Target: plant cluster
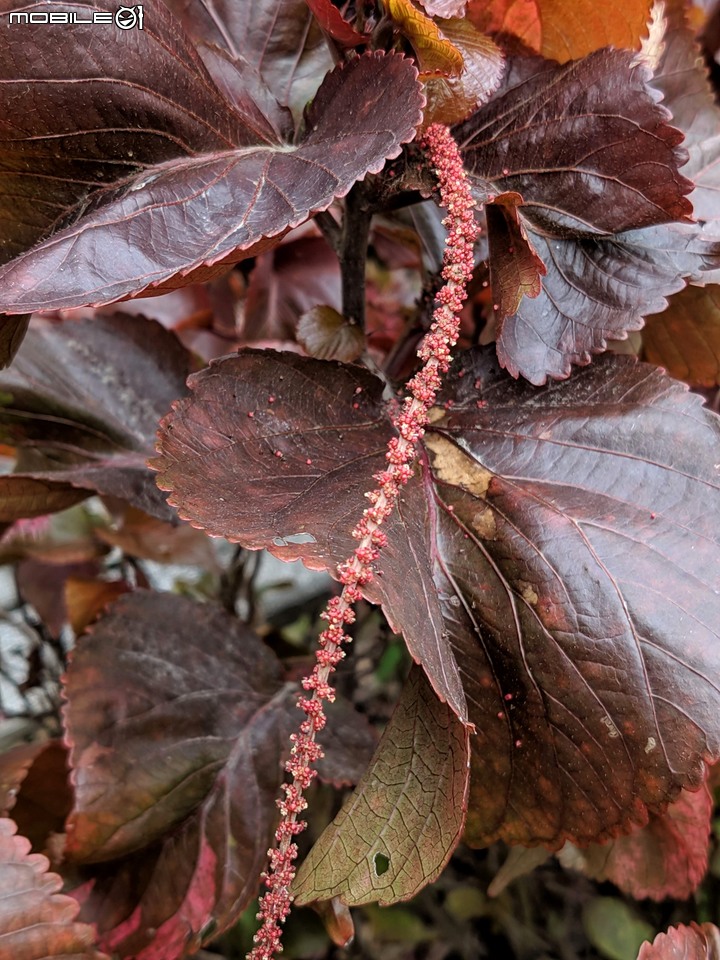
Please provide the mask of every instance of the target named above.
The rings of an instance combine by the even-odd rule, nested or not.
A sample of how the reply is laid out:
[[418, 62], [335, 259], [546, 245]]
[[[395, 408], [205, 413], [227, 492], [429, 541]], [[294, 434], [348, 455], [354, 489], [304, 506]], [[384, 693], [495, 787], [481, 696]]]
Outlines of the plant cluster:
[[[0, 764], [0, 960], [63, 957], [175, 960], [196, 954], [249, 910], [259, 913], [252, 960], [275, 957], [292, 904], [313, 904], [340, 946], [354, 933], [348, 907], [406, 901], [438, 879], [461, 842], [475, 850], [502, 841], [513, 849], [491, 885], [491, 895], [554, 854], [562, 865], [638, 898], [689, 898], [708, 870], [714, 765], [720, 758], [720, 419], [720, 112], [712, 86], [720, 15], [671, 0], [349, 0], [149, 0], [117, 20], [115, 0], [0, 0], [0, 456], [0, 560], [14, 567], [19, 606], [2, 624], [25, 639], [21, 698]], [[257, 613], [251, 556], [259, 550], [331, 575], [342, 587], [329, 598], [314, 654]], [[400, 635], [411, 661], [391, 710], [358, 697], [347, 645], [371, 603], [382, 611], [378, 636]], [[717, 956], [720, 930], [702, 922], [672, 927], [639, 950], [641, 960]], [[331, 823], [301, 839], [307, 804], [336, 790], [345, 800]], [[154, 569], [186, 562], [203, 577], [162, 592]]]

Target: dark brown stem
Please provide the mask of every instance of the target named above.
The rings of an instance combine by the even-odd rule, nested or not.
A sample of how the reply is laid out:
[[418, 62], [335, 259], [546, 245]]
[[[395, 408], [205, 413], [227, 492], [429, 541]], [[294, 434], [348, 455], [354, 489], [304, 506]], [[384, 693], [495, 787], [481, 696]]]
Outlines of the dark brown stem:
[[335, 219], [329, 211], [323, 211], [316, 214], [314, 218], [325, 239], [336, 254], [340, 256], [341, 251], [342, 229]]
[[345, 214], [342, 228], [341, 247], [339, 255], [342, 279], [342, 312], [347, 320], [364, 328], [365, 314], [365, 277], [369, 231], [372, 214], [367, 200], [367, 191], [364, 183], [358, 183], [350, 191], [345, 200]]

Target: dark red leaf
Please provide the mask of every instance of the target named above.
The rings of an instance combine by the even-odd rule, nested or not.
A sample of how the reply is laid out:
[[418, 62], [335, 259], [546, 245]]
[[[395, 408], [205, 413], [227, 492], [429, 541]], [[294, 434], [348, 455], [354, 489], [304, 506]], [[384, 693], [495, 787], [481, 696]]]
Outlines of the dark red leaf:
[[28, 327], [30, 315], [22, 315], [0, 317], [0, 368], [8, 366], [14, 358], [23, 340]]
[[[399, 54], [369, 53], [338, 67], [325, 78], [308, 111], [303, 137], [295, 145], [281, 141], [258, 108], [228, 103], [212, 82], [189, 40], [159, 0], [152, 0], [144, 12], [151, 27], [144, 31], [118, 32], [109, 46], [101, 28], [76, 26], [72, 31], [73, 49], [57, 45], [52, 29], [32, 28], [33, 44], [10, 43], [8, 30], [0, 35], [13, 51], [28, 49], [21, 60], [10, 57], [11, 80], [0, 86], [6, 97], [5, 137], [15, 163], [33, 171], [38, 143], [51, 142], [60, 159], [53, 176], [62, 187], [72, 174], [62, 175], [65, 154], [77, 149], [77, 141], [91, 140], [93, 155], [125, 158], [102, 183], [83, 184], [81, 206], [69, 208], [44, 227], [53, 233], [0, 269], [0, 308], [10, 313], [107, 303], [145, 291], [183, 285], [195, 270], [214, 271], [270, 245], [272, 240], [344, 194], [369, 172], [376, 172], [411, 139], [420, 120], [423, 99], [414, 64]], [[30, 177], [24, 187], [36, 207], [47, 172], [40, 164], [36, 182]], [[119, 135], [115, 132], [138, 114], [138, 97], [143, 106], [146, 126]], [[9, 216], [16, 217], [14, 185], [9, 186]], [[103, 64], [103, 84], [92, 81], [97, 61]], [[110, 0], [92, 0], [96, 8], [114, 7]], [[67, 194], [71, 205], [79, 202], [76, 186]], [[68, 62], [78, 67], [68, 77]], [[396, 97], [384, 96], [390, 86]]]
[[213, 0], [212, 4], [197, 0], [168, 0], [168, 6], [180, 19], [189, 35], [200, 44], [212, 44], [224, 50], [234, 61], [245, 64], [256, 73], [262, 86], [282, 105], [291, 109], [296, 121], [300, 120], [305, 105], [316, 93], [321, 77], [333, 67], [333, 59], [319, 26], [304, 0], [254, 0], [250, 3], [238, 3], [233, 0]]
[[658, 934], [651, 944], [647, 942], [641, 946], [637, 960], [720, 960], [720, 930], [712, 923], [697, 924], [692, 922], [689, 927], [681, 924], [676, 927], [670, 927], [667, 932]]
[[693, 185], [677, 171], [688, 157], [680, 147], [682, 134], [668, 124], [670, 113], [654, 99], [646, 83], [650, 73], [642, 67], [632, 67], [632, 54], [615, 50], [601, 50], [585, 58], [562, 66], [539, 57], [510, 58], [500, 88], [488, 105], [456, 129], [466, 166], [476, 180], [479, 196], [492, 192], [517, 192], [524, 198], [523, 215], [529, 222], [555, 236], [578, 235], [602, 236], [678, 220], [689, 221], [693, 209], [686, 197]]
[[560, 378], [567, 377], [573, 363], [589, 363], [591, 354], [604, 350], [608, 339], [621, 339], [630, 331], [642, 328], [644, 316], [664, 310], [669, 295], [682, 289], [688, 276], [716, 280], [720, 245], [694, 236], [692, 228], [670, 225], [630, 232], [607, 238], [551, 238], [529, 231], [529, 239], [547, 269], [539, 295], [533, 299], [524, 297], [516, 314], [507, 318], [498, 337], [497, 350], [499, 361], [514, 376], [521, 375], [535, 384], [543, 384], [547, 377]]
[[[296, 685], [285, 683], [279, 661], [246, 626], [217, 608], [174, 595], [138, 592], [120, 599], [77, 645], [67, 674], [65, 714], [77, 802], [68, 820], [67, 855], [76, 862], [98, 864], [87, 870], [93, 885], [81, 915], [97, 923], [102, 945], [137, 960], [174, 956], [199, 945], [211, 919], [220, 931], [232, 922], [256, 892], [276, 815], [274, 801], [282, 776], [282, 758], [300, 715], [295, 707]], [[367, 757], [367, 738], [355, 736], [354, 749]]]
[[[30, 840], [34, 851], [45, 853], [51, 834], [63, 834], [65, 821], [72, 807], [73, 795], [69, 780], [69, 772], [67, 762], [67, 749], [59, 740], [45, 741], [33, 757], [24, 777], [18, 787], [15, 802], [12, 807], [12, 817], [23, 836]], [[24, 745], [2, 758], [12, 759], [22, 755]]]
[[[536, 57], [512, 58], [498, 95], [457, 130], [480, 197], [485, 198], [496, 190], [516, 192], [524, 198], [517, 210], [518, 224], [528, 230], [528, 240], [548, 271], [536, 299], [524, 298], [515, 313], [510, 313], [498, 336], [498, 356], [503, 367], [538, 384], [568, 375], [573, 363], [585, 363], [608, 342], [642, 326], [644, 315], [664, 309], [667, 295], [683, 288], [687, 277], [713, 279], [707, 270], [717, 267], [720, 250], [712, 238], [685, 224], [661, 226], [672, 220], [688, 220], [692, 208], [686, 197], [693, 185], [677, 171], [687, 157], [679, 146], [681, 133], [668, 125], [669, 112], [652, 97], [646, 68], [633, 65], [629, 52], [603, 50], [563, 66]], [[493, 271], [493, 300], [501, 307], [507, 292], [501, 280], [513, 265], [506, 251]]]
[[21, 744], [0, 755], [0, 816], [6, 817], [15, 805], [20, 787], [37, 756], [46, 749], [47, 744], [41, 741], [31, 743]]
[[273, 250], [259, 256], [250, 275], [242, 321], [238, 334], [244, 344], [248, 345], [259, 340], [294, 340], [298, 319], [320, 303], [340, 310], [342, 301], [338, 258], [322, 237], [308, 236], [285, 241]]
[[48, 872], [48, 860], [40, 854], [29, 854], [30, 844], [25, 838], [15, 835], [17, 827], [11, 820], [1, 819], [0, 824], [0, 956], [14, 960], [108, 960], [94, 948], [95, 940], [93, 928], [85, 923], [75, 922], [79, 907], [72, 898], [59, 893], [63, 880], [56, 874]]
[[343, 46], [352, 48], [367, 42], [369, 37], [360, 33], [346, 20], [342, 16], [337, 8], [332, 4], [331, 0], [305, 0], [321, 27], [336, 41]]
[[93, 491], [122, 498], [164, 520], [175, 517], [160, 495], [145, 465], [159, 419], [174, 400], [186, 392], [185, 382], [189, 369], [189, 356], [174, 334], [148, 319], [118, 314], [83, 320], [52, 323], [38, 319], [30, 329], [25, 346], [10, 369], [0, 374], [0, 388], [6, 399], [0, 410], [0, 428], [11, 443], [30, 452], [18, 463], [21, 473], [0, 478], [9, 502], [5, 515], [8, 519], [38, 515], [67, 507]]
[[680, 900], [688, 899], [696, 889], [707, 871], [713, 801], [707, 788], [704, 784], [698, 792], [682, 791], [678, 800], [662, 814], [651, 816], [647, 825], [604, 845], [592, 844], [582, 850], [567, 844], [559, 854], [562, 864], [580, 871], [599, 881], [610, 880], [624, 892], [636, 899], [650, 898], [660, 900], [671, 897]]
[[[385, 446], [391, 430], [382, 401], [382, 384], [364, 369], [302, 358], [288, 353], [249, 351], [216, 362], [192, 379], [193, 401], [177, 407], [164, 424], [159, 443], [160, 456], [152, 465], [160, 471], [157, 485], [172, 492], [171, 501], [179, 506], [181, 514], [214, 535], [229, 537], [252, 549], [265, 547], [283, 560], [302, 559], [310, 567], [334, 571], [335, 564], [349, 555], [355, 544], [349, 533], [362, 513], [365, 492], [375, 485], [370, 476], [384, 465]], [[413, 657], [424, 664], [439, 694], [462, 718], [467, 716], [464, 693], [450, 647], [429, 568], [424, 563], [416, 570], [424, 585], [419, 595], [406, 591], [387, 593], [382, 582], [373, 586], [372, 597], [382, 598], [392, 628], [404, 632]], [[423, 492], [415, 485], [408, 489], [388, 527], [389, 541], [383, 565], [403, 567], [409, 558], [425, 553]]]
[[[688, 163], [681, 169], [683, 174], [694, 181], [695, 189], [690, 196], [696, 218], [703, 221], [716, 221], [720, 219], [720, 147], [718, 143], [718, 131], [720, 127], [720, 112], [711, 89], [701, 51], [696, 42], [693, 31], [687, 23], [684, 3], [672, 2], [664, 5], [663, 13], [667, 22], [662, 41], [662, 52], [651, 83], [663, 93], [663, 105], [671, 111], [673, 124], [685, 133], [684, 146], [689, 155]], [[720, 236], [720, 230], [715, 226], [714, 237]]]
[[[478, 845], [494, 839], [559, 846], [563, 840], [596, 841], [615, 835], [701, 781], [704, 760], [720, 754], [718, 625], [720, 612], [713, 570], [717, 566], [718, 419], [661, 372], [623, 357], [607, 357], [563, 383], [536, 390], [497, 371], [486, 355], [470, 353], [457, 368], [446, 398], [452, 406], [438, 408], [425, 441], [423, 473], [406, 487], [382, 562], [383, 575], [373, 591], [444, 699], [464, 717], [463, 689], [477, 734], [471, 741], [474, 773], [466, 837]], [[183, 515], [212, 532], [332, 570], [352, 549], [351, 530], [392, 431], [381, 401], [381, 385], [362, 371], [281, 354], [262, 356], [250, 352], [219, 362], [194, 380], [192, 396], [178, 405], [161, 432], [157, 469]]]
[[16, 583], [22, 600], [32, 605], [52, 636], [58, 638], [68, 619], [65, 601], [65, 584], [68, 578], [74, 576], [88, 577], [97, 575], [100, 567], [96, 562], [88, 561], [77, 563], [50, 563], [31, 557], [21, 561], [16, 568]]

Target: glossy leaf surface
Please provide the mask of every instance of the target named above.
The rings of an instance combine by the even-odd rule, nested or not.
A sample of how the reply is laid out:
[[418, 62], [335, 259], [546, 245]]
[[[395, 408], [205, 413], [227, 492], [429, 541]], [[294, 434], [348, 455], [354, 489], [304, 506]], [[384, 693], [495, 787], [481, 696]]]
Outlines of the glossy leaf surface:
[[[51, 31], [38, 29], [28, 62], [11, 62], [12, 78], [7, 85], [7, 140], [13, 152], [13, 163], [33, 168], [36, 143], [52, 140], [62, 156], [79, 139], [87, 138], [101, 161], [118, 153], [116, 116], [134, 108], [123, 99], [140, 83], [147, 117], [145, 129], [132, 124], [121, 140], [123, 160], [114, 177], [69, 192], [68, 208], [50, 224], [53, 234], [0, 269], [0, 308], [12, 313], [109, 302], [159, 286], [182, 286], [185, 276], [199, 268], [216, 269], [221, 262], [239, 260], [327, 206], [369, 172], [376, 172], [412, 137], [421, 118], [422, 95], [413, 63], [400, 55], [366, 54], [332, 71], [315, 95], [299, 143], [283, 141], [254, 101], [230, 103], [213, 83], [192, 44], [163, 5], [157, 1], [144, 12], [154, 29], [121, 36], [110, 48], [93, 24], [72, 30], [77, 50], [59, 49]], [[73, 112], [37, 110], [32, 98], [47, 88], [66, 98], [68, 84], [74, 85]], [[159, 44], [172, 65], [148, 76], [146, 64]], [[105, 75], [100, 91], [90, 65], [101, 59]], [[34, 205], [41, 188], [24, 177]], [[67, 76], [67, 63], [83, 63], [77, 75]], [[15, 117], [22, 115], [27, 129], [18, 137]], [[382, 95], [389, 85], [398, 93], [397, 102]], [[16, 188], [11, 185], [10, 214], [14, 214]], [[93, 263], [93, 279], [88, 279], [87, 263]], [[110, 0], [93, 0], [102, 9]]]
[[403, 693], [365, 775], [332, 824], [322, 834], [303, 863], [293, 887], [298, 904], [338, 897], [349, 906], [376, 901], [384, 905], [408, 899], [439, 875], [461, 837], [467, 802], [469, 733], [447, 706], [439, 703], [421, 669], [414, 667], [404, 686]]
[[[442, 696], [456, 706], [454, 678], [459, 676], [477, 734], [471, 741], [474, 771], [466, 836], [477, 845], [496, 839], [560, 845], [563, 839], [594, 840], [611, 836], [674, 797], [680, 788], [700, 784], [703, 756], [716, 756], [720, 747], [717, 682], [718, 595], [711, 585], [719, 549], [712, 504], [720, 495], [717, 473], [719, 421], [673, 381], [652, 368], [613, 356], [544, 391], [507, 380], [483, 354], [468, 354], [456, 371], [446, 396], [453, 406], [438, 409], [425, 441], [422, 473], [406, 488], [381, 563], [383, 575], [373, 591]], [[220, 362], [194, 380], [192, 397], [178, 406], [160, 434], [160, 484], [191, 521], [254, 548], [266, 546], [281, 557], [331, 569], [351, 551], [350, 528], [391, 431], [377, 385], [361, 371], [285, 355], [246, 354]], [[242, 463], [246, 481], [238, 491]]]

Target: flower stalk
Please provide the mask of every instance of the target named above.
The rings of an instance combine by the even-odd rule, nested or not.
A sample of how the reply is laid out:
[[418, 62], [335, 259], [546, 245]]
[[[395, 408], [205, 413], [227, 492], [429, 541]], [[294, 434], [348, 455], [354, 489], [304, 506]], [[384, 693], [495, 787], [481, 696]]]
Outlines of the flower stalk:
[[324, 755], [315, 738], [325, 725], [324, 701], [333, 702], [335, 694], [329, 678], [345, 655], [342, 647], [352, 639], [344, 629], [355, 621], [353, 606], [362, 596], [362, 588], [374, 579], [373, 567], [388, 539], [380, 527], [392, 513], [402, 488], [411, 477], [418, 444], [427, 427], [429, 410], [433, 406], [459, 335], [460, 315], [474, 264], [473, 251], [479, 229], [472, 212], [475, 205], [458, 147], [446, 125], [432, 124], [424, 134], [423, 142], [438, 180], [441, 204], [448, 214], [443, 222], [448, 230], [442, 275], [445, 282], [438, 294], [432, 324], [417, 353], [424, 365], [407, 384], [407, 397], [393, 422], [398, 434], [388, 444], [386, 468], [373, 476], [379, 486], [365, 495], [371, 503], [351, 535], [359, 543], [350, 557], [337, 568], [342, 587], [341, 595], [332, 598], [321, 617], [329, 624], [320, 636], [314, 669], [302, 682], [307, 695], [300, 698], [298, 704], [307, 716], [291, 739], [293, 747], [285, 769], [292, 779], [282, 787], [283, 795], [277, 802], [282, 817], [275, 833], [277, 846], [269, 851], [269, 869], [263, 876], [267, 890], [261, 899], [258, 919], [262, 922], [247, 960], [272, 960], [281, 950], [282, 925], [290, 912], [298, 846], [293, 839], [307, 827], [299, 817], [308, 805], [303, 794], [316, 776], [315, 764]]

